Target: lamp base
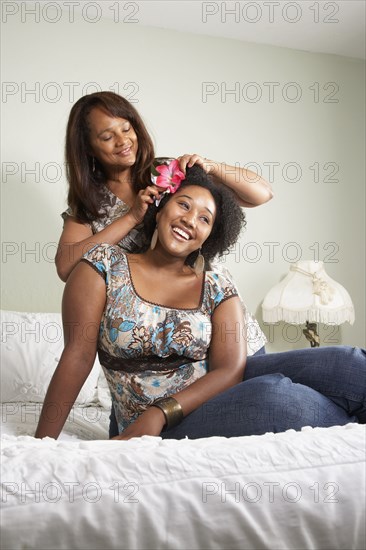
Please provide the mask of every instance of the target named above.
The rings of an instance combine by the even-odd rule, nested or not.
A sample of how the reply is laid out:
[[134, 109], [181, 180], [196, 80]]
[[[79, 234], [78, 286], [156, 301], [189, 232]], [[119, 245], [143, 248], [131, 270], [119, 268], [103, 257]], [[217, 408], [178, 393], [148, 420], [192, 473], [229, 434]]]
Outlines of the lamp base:
[[310, 346], [313, 347], [319, 347], [320, 345], [320, 338], [317, 332], [317, 323], [310, 323], [306, 320], [306, 327], [307, 328], [303, 329], [303, 334], [305, 335], [306, 339], [310, 341]]

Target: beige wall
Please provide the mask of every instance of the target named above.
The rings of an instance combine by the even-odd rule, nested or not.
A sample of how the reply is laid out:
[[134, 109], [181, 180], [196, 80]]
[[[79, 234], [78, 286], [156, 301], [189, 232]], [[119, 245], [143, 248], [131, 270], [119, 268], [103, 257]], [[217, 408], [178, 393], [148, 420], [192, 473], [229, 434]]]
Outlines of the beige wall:
[[[54, 25], [42, 19], [36, 24], [31, 18], [9, 17], [3, 27], [2, 172], [2, 308], [27, 311], [59, 311], [63, 287], [55, 272], [53, 257], [62, 226], [59, 214], [66, 206], [66, 184], [63, 166], [63, 146], [65, 127], [71, 105], [84, 93], [95, 91], [95, 84], [102, 89], [112, 89], [132, 99], [152, 132], [158, 155], [177, 155], [186, 152], [197, 152], [210, 158], [259, 169], [266, 178], [272, 180], [275, 197], [270, 203], [247, 212], [247, 229], [236, 250], [225, 259], [250, 309], [261, 319], [260, 304], [265, 294], [287, 271], [291, 262], [297, 259], [323, 259], [328, 274], [347, 288], [355, 304], [356, 321], [353, 327], [346, 324], [333, 332], [321, 327], [324, 342], [365, 345], [365, 249], [365, 163], [364, 62], [353, 59], [259, 45], [104, 20], [91, 24], [77, 16], [72, 24], [65, 15]], [[270, 337], [269, 350], [308, 346], [304, 337], [297, 341], [295, 329], [284, 331], [282, 325], [265, 331]]]

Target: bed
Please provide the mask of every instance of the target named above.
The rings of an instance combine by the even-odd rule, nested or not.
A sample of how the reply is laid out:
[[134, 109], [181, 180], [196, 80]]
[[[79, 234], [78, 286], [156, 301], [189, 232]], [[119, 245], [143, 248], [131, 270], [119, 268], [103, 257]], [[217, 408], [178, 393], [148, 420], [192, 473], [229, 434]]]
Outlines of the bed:
[[2, 416], [2, 480], [1, 547], [5, 549], [243, 549], [365, 549], [365, 427], [357, 424], [327, 428], [303, 428], [302, 432], [288, 431], [284, 433], [226, 439], [221, 437], [176, 441], [147, 436], [126, 441], [108, 441], [110, 399], [105, 380], [97, 360], [90, 376], [80, 393], [59, 439], [46, 438], [39, 440], [33, 437], [47, 386], [63, 347], [60, 314], [3, 312], [1, 316], [2, 342], [1, 398]]

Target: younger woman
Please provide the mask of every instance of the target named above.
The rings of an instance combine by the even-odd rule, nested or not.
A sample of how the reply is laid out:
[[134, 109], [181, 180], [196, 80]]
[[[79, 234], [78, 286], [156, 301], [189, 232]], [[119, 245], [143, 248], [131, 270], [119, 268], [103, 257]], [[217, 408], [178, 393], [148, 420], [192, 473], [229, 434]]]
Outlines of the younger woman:
[[[331, 367], [314, 380], [308, 375], [307, 385], [295, 383], [281, 373], [256, 375], [252, 368], [252, 379], [242, 382], [246, 361], [246, 343], [243, 310], [234, 285], [225, 275], [203, 270], [204, 265], [217, 254], [221, 254], [237, 240], [245, 219], [236, 201], [224, 186], [216, 186], [198, 166], [187, 170], [186, 179], [174, 193], [165, 195], [155, 213], [155, 205], [145, 222], [146, 233], [151, 237], [151, 245], [142, 254], [125, 254], [118, 246], [98, 245], [88, 252], [71, 274], [66, 285], [63, 303], [63, 313], [66, 341], [65, 348], [48, 390], [35, 437], [57, 437], [78, 394], [92, 367], [97, 349], [110, 387], [118, 425], [118, 439], [124, 439], [144, 435], [160, 435], [167, 438], [246, 435], [310, 426], [341, 424], [356, 421], [356, 415], [364, 415], [365, 389], [365, 356], [355, 353], [336, 380]], [[61, 413], [53, 422], [48, 417], [47, 408], [56, 406]], [[311, 388], [314, 381], [318, 391]]]

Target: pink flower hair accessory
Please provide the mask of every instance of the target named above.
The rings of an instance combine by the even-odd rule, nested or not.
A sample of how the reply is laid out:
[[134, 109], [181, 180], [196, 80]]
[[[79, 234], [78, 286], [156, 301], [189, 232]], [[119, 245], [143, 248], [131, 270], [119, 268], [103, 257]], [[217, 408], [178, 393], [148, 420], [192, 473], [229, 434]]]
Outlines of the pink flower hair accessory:
[[163, 158], [157, 158], [154, 163], [152, 170], [152, 183], [161, 188], [166, 189], [161, 194], [161, 198], [155, 201], [156, 206], [159, 206], [160, 202], [162, 199], [163, 195], [170, 193], [175, 193], [179, 188], [181, 184], [181, 181], [185, 179], [185, 174], [179, 169], [179, 163], [177, 159]]

